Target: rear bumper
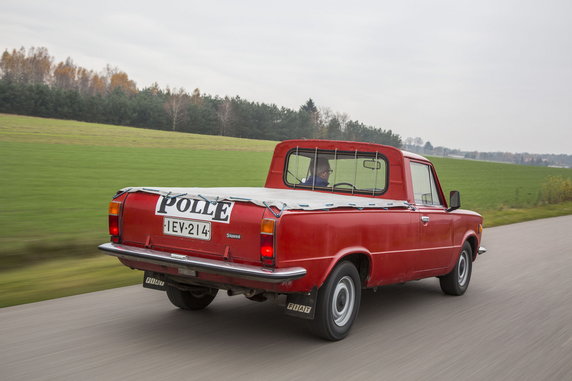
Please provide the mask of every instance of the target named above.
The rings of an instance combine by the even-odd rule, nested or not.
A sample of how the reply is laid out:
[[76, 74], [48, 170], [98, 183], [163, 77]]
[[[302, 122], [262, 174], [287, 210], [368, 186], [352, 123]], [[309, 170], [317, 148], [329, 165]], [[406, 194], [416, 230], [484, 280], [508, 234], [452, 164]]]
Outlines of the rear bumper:
[[97, 248], [106, 252], [106, 254], [134, 261], [165, 266], [178, 269], [180, 268], [233, 277], [252, 280], [269, 283], [280, 283], [294, 280], [302, 277], [306, 275], [306, 269], [299, 267], [272, 269], [223, 261], [206, 259], [142, 248], [112, 243], [104, 243]]

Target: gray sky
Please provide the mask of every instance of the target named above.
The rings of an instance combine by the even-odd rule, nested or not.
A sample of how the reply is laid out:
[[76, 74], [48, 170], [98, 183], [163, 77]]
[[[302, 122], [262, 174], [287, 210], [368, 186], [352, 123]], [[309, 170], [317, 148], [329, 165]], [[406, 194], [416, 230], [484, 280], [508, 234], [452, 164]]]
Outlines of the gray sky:
[[162, 87], [183, 87], [189, 91], [198, 88], [205, 94], [239, 96], [248, 100], [275, 104], [296, 109], [310, 97], [318, 106], [345, 113], [366, 124], [392, 130], [404, 137], [420, 137], [433, 144], [466, 150], [572, 154], [572, 0], [390, 1], [227, 1], [80, 1], [57, 1], [2, 0], [0, 7], [0, 50], [45, 46], [58, 63], [70, 56], [78, 66], [99, 71], [109, 64], [123, 70], [142, 88], [156, 81]]

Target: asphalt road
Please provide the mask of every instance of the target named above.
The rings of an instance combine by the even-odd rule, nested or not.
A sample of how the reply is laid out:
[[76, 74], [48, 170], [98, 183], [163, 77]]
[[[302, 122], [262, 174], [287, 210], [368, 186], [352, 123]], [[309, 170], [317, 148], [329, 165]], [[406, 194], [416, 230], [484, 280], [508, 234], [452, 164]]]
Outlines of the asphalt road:
[[341, 342], [331, 343], [312, 337], [304, 321], [284, 316], [277, 305], [251, 302], [240, 296], [231, 298], [221, 293], [206, 311], [186, 312], [173, 308], [164, 293], [135, 286], [0, 309], [0, 380], [166, 380], [170, 379], [225, 380], [335, 380], [340, 379], [375, 380], [572, 380], [572, 215], [485, 230], [484, 244], [490, 251], [476, 260], [469, 290], [461, 297], [443, 296], [436, 278], [381, 288], [377, 293], [365, 292], [358, 318], [350, 335]]

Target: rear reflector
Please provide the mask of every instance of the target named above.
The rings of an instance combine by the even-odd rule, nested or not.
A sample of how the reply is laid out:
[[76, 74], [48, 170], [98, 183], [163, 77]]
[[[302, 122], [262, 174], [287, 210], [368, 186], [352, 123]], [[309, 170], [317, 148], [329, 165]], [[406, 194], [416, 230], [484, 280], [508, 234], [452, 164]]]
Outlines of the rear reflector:
[[261, 233], [266, 234], [273, 234], [274, 232], [275, 224], [275, 220], [271, 219], [263, 219], [261, 222]]
[[112, 201], [109, 203], [109, 207], [108, 209], [109, 211], [109, 215], [119, 215], [119, 212], [121, 204], [120, 202]]

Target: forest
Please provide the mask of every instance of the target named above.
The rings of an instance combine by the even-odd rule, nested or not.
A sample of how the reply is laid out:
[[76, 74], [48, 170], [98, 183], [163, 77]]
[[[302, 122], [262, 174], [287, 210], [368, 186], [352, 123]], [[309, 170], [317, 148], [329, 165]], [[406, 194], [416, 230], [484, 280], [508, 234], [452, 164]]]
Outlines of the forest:
[[57, 63], [45, 47], [22, 49], [4, 50], [0, 62], [0, 113], [5, 113], [74, 120], [164, 130], [255, 139], [276, 140], [312, 138], [360, 141], [384, 144], [398, 147], [402, 147], [402, 138], [394, 132], [366, 125], [356, 120], [351, 120], [347, 114], [336, 112], [324, 107], [319, 107], [310, 98], [296, 110], [271, 104], [252, 102], [237, 96], [224, 98], [201, 93], [198, 87], [189, 93], [183, 88], [161, 88], [156, 82], [140, 90], [127, 73], [108, 65], [100, 72], [75, 65], [71, 57]]

